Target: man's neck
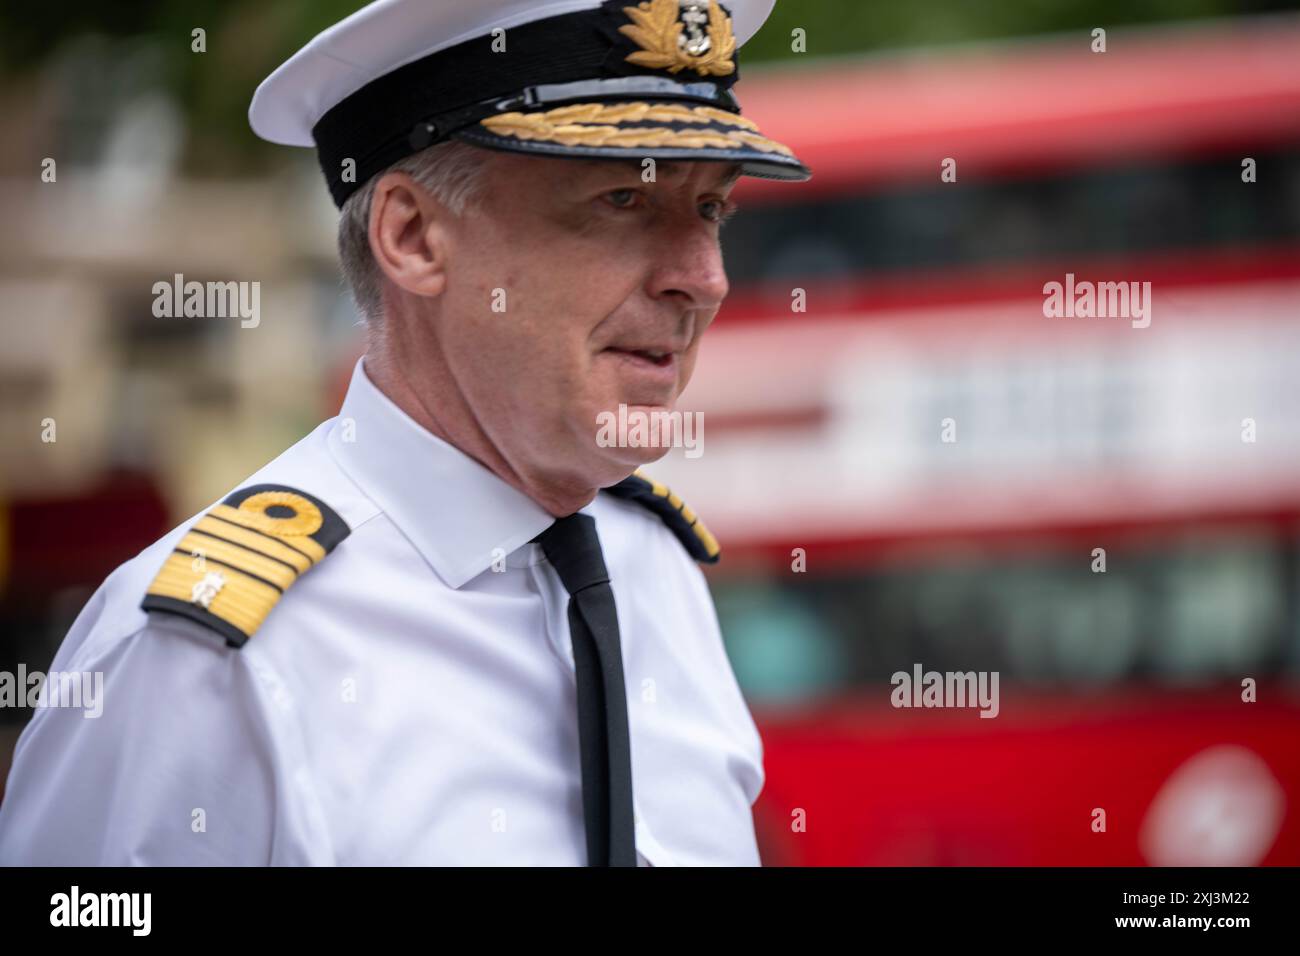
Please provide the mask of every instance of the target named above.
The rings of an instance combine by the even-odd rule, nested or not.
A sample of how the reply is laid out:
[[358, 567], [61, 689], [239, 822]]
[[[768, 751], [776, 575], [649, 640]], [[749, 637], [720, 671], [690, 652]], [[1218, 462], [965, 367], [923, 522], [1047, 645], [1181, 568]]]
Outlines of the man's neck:
[[421, 427], [475, 460], [501, 479], [527, 496], [552, 515], [561, 517], [574, 513], [591, 501], [599, 490], [561, 479], [549, 480], [544, 476], [524, 473], [516, 469], [493, 443], [455, 387], [446, 368], [438, 368], [421, 375], [417, 384], [400, 360], [372, 342], [363, 360], [364, 372], [374, 386]]

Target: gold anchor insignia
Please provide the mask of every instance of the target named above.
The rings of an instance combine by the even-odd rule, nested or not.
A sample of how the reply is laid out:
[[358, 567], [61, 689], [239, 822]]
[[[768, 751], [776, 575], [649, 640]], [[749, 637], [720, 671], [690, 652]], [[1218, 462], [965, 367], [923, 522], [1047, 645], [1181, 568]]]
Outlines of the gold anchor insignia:
[[[636, 6], [624, 7], [623, 11], [633, 22], [618, 29], [643, 48], [625, 57], [627, 62], [644, 67], [665, 69], [672, 74], [689, 68], [703, 75], [727, 76], [736, 70], [732, 57], [736, 46], [730, 19], [716, 2], [701, 0], [645, 0]], [[699, 29], [706, 18], [701, 7], [707, 7], [707, 35]]]

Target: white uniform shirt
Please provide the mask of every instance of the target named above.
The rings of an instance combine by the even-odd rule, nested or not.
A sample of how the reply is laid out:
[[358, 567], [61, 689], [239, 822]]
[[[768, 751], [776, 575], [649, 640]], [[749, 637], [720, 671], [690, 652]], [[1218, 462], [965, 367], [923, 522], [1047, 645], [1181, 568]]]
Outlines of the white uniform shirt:
[[[370, 383], [359, 361], [341, 412], [248, 480], [304, 490], [332, 507], [352, 529], [349, 537], [291, 587], [242, 649], [229, 648], [218, 634], [183, 617], [139, 610], [142, 597], [190, 521], [115, 571], [89, 601], [55, 656], [52, 672], [103, 672], [102, 716], [41, 706], [19, 739], [0, 814], [0, 864], [584, 865], [586, 861], [573, 660], [567, 618], [568, 594], [532, 539], [554, 521], [544, 510], [464, 454], [420, 428]], [[641, 865], [758, 865], [752, 808], [764, 782], [761, 741], [727, 660], [709, 592], [700, 569], [659, 517], [638, 505], [601, 493], [584, 511], [596, 519], [618, 611], [628, 700], [638, 858]]]

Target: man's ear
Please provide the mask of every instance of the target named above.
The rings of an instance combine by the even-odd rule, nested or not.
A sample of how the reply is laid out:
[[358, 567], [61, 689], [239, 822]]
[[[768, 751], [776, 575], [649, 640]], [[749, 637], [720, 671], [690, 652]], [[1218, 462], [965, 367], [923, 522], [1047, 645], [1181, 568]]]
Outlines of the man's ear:
[[445, 287], [448, 211], [405, 172], [388, 172], [376, 182], [371, 205], [368, 233], [370, 248], [375, 261], [385, 276], [398, 287], [415, 295], [432, 296], [440, 294]]

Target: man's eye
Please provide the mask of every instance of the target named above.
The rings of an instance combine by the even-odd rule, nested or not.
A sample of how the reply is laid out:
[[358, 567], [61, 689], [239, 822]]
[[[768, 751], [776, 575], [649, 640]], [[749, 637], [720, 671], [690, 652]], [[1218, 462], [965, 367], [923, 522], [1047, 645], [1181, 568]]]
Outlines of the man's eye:
[[634, 208], [639, 198], [637, 191], [632, 189], [618, 189], [604, 194], [604, 198], [611, 204], [619, 208]]
[[702, 215], [711, 222], [723, 223], [734, 215], [736, 204], [727, 200], [708, 200], [700, 204], [699, 208]]

